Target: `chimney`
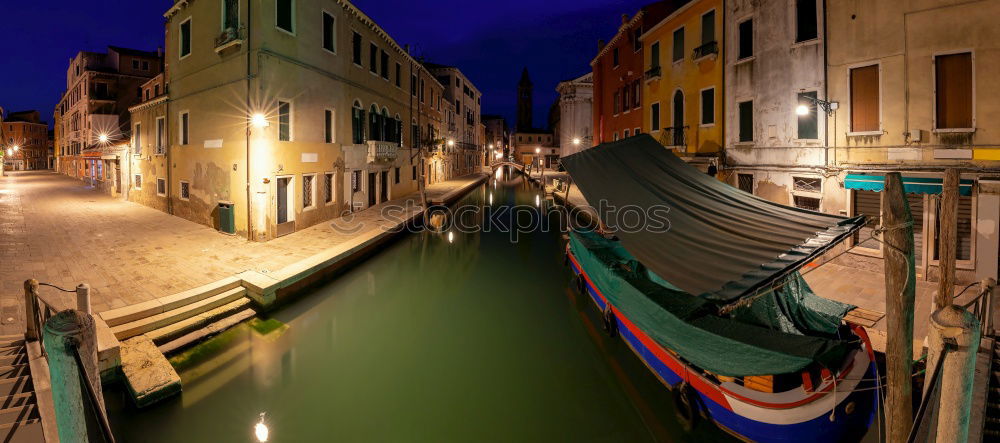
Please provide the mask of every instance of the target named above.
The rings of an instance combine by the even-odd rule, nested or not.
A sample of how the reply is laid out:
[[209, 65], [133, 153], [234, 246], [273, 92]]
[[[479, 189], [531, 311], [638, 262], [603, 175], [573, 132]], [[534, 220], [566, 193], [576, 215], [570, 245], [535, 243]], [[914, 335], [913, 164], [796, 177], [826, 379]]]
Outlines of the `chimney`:
[[599, 39], [598, 42], [598, 51], [602, 50], [605, 47], [606, 43], [604, 39]]
[[163, 49], [162, 47], [158, 47], [157, 49], [157, 53], [159, 58], [163, 58]]
[[622, 25], [628, 24], [629, 18], [628, 14], [622, 14]]
[[405, 44], [404, 47], [405, 51], [409, 56], [410, 52], [410, 46], [409, 44]]

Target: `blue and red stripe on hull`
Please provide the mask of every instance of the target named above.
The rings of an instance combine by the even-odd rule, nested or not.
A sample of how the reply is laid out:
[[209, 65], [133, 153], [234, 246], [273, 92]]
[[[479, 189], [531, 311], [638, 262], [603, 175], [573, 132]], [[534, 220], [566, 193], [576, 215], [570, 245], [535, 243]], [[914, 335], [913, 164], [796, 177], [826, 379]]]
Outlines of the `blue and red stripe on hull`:
[[[828, 411], [810, 420], [789, 424], [768, 423], [737, 414], [719, 387], [697, 375], [692, 376], [692, 371], [644, 333], [619, 311], [612, 307], [617, 328], [623, 339], [664, 384], [671, 388], [685, 379], [698, 394], [704, 413], [723, 429], [741, 438], [754, 441], [775, 442], [809, 441], [816, 442], [836, 442], [859, 439], [869, 427], [876, 411], [875, 368], [874, 359], [871, 359], [862, 381], [843, 399], [836, 402], [834, 411]], [[606, 300], [571, 253], [567, 251], [570, 264], [574, 273], [583, 277], [588, 295], [601, 311], [605, 310]], [[854, 410], [849, 413], [843, 407], [852, 403]]]

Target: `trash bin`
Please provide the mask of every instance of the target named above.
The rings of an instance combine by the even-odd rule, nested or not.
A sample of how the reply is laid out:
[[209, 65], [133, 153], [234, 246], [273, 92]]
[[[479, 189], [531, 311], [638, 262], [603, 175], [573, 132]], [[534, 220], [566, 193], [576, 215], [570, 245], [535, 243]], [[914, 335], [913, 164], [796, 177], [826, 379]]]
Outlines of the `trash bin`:
[[234, 206], [232, 202], [218, 202], [218, 225], [220, 231], [229, 234], [235, 234], [234, 210]]

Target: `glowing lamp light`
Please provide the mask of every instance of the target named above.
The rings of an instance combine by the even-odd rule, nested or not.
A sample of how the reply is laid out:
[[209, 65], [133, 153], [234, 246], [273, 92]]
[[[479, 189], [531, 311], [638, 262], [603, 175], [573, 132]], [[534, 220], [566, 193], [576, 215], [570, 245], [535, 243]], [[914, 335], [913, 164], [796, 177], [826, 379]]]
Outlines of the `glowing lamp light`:
[[489, 149], [493, 149], [494, 147], [494, 145], [493, 144], [489, 144]]
[[106, 134], [100, 134], [98, 138], [101, 143], [107, 143], [109, 139], [108, 135]]
[[265, 115], [261, 113], [255, 113], [251, 118], [251, 124], [257, 128], [261, 128], [268, 127], [269, 123]]
[[447, 146], [452, 147], [456, 144], [455, 143], [454, 140], [449, 139], [447, 142]]
[[254, 434], [258, 442], [267, 442], [269, 438], [269, 429], [264, 422], [265, 413], [260, 413], [260, 421], [255, 424], [254, 429]]
[[448, 232], [448, 237], [447, 235], [448, 241], [449, 243], [453, 243], [454, 237], [454, 236], [453, 232]]
[[536, 151], [536, 154], [540, 153], [540, 148], [536, 148], [535, 153]]
[[7, 151], [7, 155], [11, 155], [13, 154], [13, 150], [10, 148], [8, 148]]
[[796, 114], [800, 116], [804, 116], [809, 114], [810, 112], [809, 108], [808, 106], [803, 104], [804, 105], [799, 105], [796, 109]]
[[19, 145], [14, 145], [13, 148], [14, 152], [19, 151], [20, 147]]
[[579, 146], [581, 143], [581, 139], [577, 137], [578, 138], [573, 138], [572, 141], [573, 144]]

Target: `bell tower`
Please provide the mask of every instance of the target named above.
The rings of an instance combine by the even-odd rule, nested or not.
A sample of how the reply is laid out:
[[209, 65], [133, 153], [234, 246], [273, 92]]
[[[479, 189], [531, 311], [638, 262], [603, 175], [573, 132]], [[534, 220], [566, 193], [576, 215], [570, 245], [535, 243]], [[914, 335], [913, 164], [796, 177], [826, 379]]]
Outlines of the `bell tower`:
[[526, 66], [522, 72], [521, 78], [518, 84], [518, 97], [517, 130], [525, 130], [533, 127], [532, 118], [532, 102], [533, 86], [529, 76]]

